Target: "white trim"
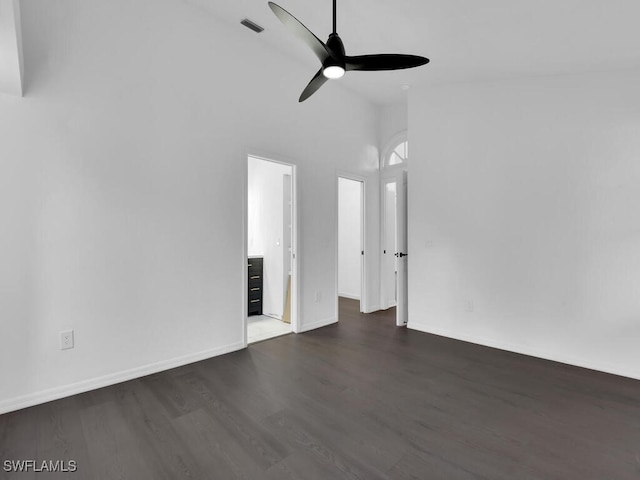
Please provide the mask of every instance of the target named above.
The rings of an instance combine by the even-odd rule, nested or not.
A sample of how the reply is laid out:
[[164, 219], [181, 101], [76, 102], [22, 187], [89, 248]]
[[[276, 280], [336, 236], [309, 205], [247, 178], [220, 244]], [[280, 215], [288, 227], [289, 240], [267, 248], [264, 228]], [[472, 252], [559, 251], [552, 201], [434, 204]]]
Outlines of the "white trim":
[[361, 179], [360, 204], [360, 228], [361, 232], [360, 244], [362, 253], [361, 256], [361, 277], [360, 281], [361, 285], [360, 294], [360, 312], [364, 312], [366, 309], [366, 305], [368, 302], [367, 287], [366, 289], [367, 279], [367, 268], [365, 258], [365, 254], [368, 254], [368, 247], [365, 248], [367, 238], [366, 233], [367, 224], [366, 217], [367, 212], [366, 201], [366, 179]]
[[250, 157], [291, 167], [292, 201], [292, 220], [293, 224], [292, 241], [292, 262], [291, 266], [292, 278], [291, 309], [291, 324], [292, 332], [297, 333], [301, 332], [300, 326], [301, 322], [300, 281], [302, 275], [301, 256], [301, 251], [299, 243], [300, 214], [298, 204], [298, 172], [297, 165], [293, 160], [283, 156], [261, 151], [252, 147], [244, 151], [243, 160], [244, 164], [243, 201], [243, 233], [244, 237], [243, 244], [243, 284], [242, 288], [243, 314], [242, 325], [245, 348], [248, 343], [247, 333], [248, 323], [248, 311], [247, 304], [248, 300], [247, 283], [247, 269], [246, 264], [248, 253], [248, 234], [247, 230], [248, 214], [248, 158]]
[[[386, 193], [385, 186], [389, 179], [397, 184], [399, 172], [406, 171], [408, 176], [408, 171], [405, 164], [399, 164], [387, 168], [380, 173], [379, 182], [379, 207], [380, 211], [379, 234], [380, 238], [379, 261], [379, 285], [380, 307], [383, 311], [393, 307], [397, 307], [397, 299], [386, 304], [385, 301], [388, 297], [385, 290], [384, 267], [385, 254], [384, 251], [388, 249], [386, 243], [386, 223], [387, 219], [386, 210]], [[408, 198], [405, 206], [408, 214]], [[398, 224], [398, 217], [396, 220], [396, 228]], [[407, 244], [408, 242], [408, 231], [407, 233]], [[396, 210], [396, 217], [397, 217], [397, 208]]]
[[302, 275], [302, 250], [299, 239], [300, 237], [300, 213], [298, 193], [298, 166], [291, 161], [292, 171], [291, 181], [292, 187], [292, 218], [294, 225], [292, 243], [292, 250], [293, 254], [291, 267], [292, 277], [291, 320], [293, 333], [299, 333], [302, 321], [301, 316], [301, 298], [302, 294], [300, 286]]
[[387, 165], [388, 159], [393, 151], [400, 143], [404, 142], [408, 142], [408, 130], [402, 130], [393, 135], [389, 141], [386, 144], [383, 150], [383, 155], [381, 156], [381, 160], [380, 171], [383, 172], [384, 170], [396, 168], [401, 167], [406, 170], [409, 161], [408, 157], [403, 163], [392, 165]]
[[242, 344], [245, 349], [248, 345], [248, 266], [248, 197], [248, 163], [249, 154], [245, 152], [244, 158], [242, 162], [244, 180], [242, 183], [242, 223], [243, 247], [241, 260], [242, 284], [240, 288], [241, 296], [242, 314], [240, 322]]
[[338, 292], [338, 297], [341, 297], [359, 301], [360, 299], [360, 297], [355, 295], [345, 294], [347, 293], [342, 293]]
[[302, 327], [299, 333], [305, 332], [313, 330], [333, 324], [338, 322], [338, 318], [333, 318], [324, 319], [320, 320], [307, 324], [302, 325]]
[[478, 336], [441, 328], [436, 328], [410, 320], [407, 328], [418, 331], [472, 343], [511, 352], [579, 367], [630, 378], [640, 380], [640, 370], [619, 368], [619, 366], [605, 363], [595, 362], [589, 359], [579, 358], [575, 357], [542, 350], [519, 344], [507, 343], [493, 339]]
[[[370, 256], [367, 232], [367, 204], [366, 200], [367, 190], [367, 177], [342, 170], [336, 170], [335, 193], [336, 205], [335, 214], [335, 252], [334, 256], [335, 268], [335, 287], [334, 296], [336, 300], [335, 309], [335, 316], [339, 319], [339, 307], [337, 297], [342, 296], [360, 301], [360, 312], [365, 313], [373, 311], [368, 306], [367, 271], [368, 271], [367, 260]], [[343, 295], [338, 292], [339, 242], [339, 178], [355, 181], [361, 183], [361, 207], [360, 211], [361, 219], [361, 247], [364, 252], [361, 259], [361, 294], [359, 298], [353, 296]]]
[[216, 348], [157, 362], [91, 379], [85, 380], [70, 384], [40, 391], [21, 396], [8, 399], [0, 402], [0, 414], [9, 412], [55, 400], [138, 378], [214, 357], [243, 349], [245, 345], [240, 341], [229, 345]]
[[369, 308], [365, 311], [361, 313], [372, 313], [380, 310], [380, 308], [379, 304], [375, 304], [368, 307]]

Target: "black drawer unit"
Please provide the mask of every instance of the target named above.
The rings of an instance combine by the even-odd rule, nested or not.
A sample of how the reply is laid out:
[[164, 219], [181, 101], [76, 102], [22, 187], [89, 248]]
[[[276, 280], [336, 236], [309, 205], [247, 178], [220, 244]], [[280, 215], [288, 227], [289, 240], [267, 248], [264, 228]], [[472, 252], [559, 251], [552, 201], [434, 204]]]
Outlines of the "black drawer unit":
[[262, 308], [263, 298], [263, 257], [250, 257], [248, 260], [248, 315], [262, 315], [263, 307]]

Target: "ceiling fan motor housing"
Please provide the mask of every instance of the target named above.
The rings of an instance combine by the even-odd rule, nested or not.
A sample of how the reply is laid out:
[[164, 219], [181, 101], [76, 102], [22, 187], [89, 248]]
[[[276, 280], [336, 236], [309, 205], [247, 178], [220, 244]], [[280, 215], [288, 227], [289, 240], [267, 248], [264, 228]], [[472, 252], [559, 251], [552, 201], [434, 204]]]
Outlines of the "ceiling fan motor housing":
[[346, 55], [343, 43], [337, 33], [331, 33], [326, 43], [327, 48], [331, 51], [332, 55], [325, 60], [323, 64], [323, 68], [334, 66], [341, 67], [343, 70], [345, 67], [345, 59], [344, 61]]
[[326, 45], [334, 54], [336, 57], [343, 58], [346, 56], [344, 46], [342, 41], [337, 33], [331, 33], [328, 38]]
[[394, 70], [417, 67], [430, 62], [427, 58], [414, 55], [392, 54], [384, 54], [362, 55], [347, 58], [343, 43], [336, 31], [336, 0], [333, 0], [333, 33], [330, 34], [326, 43], [321, 42], [313, 33], [291, 14], [278, 5], [271, 1], [267, 3], [273, 12], [288, 29], [310, 47], [322, 64], [322, 68], [315, 75], [300, 95], [299, 102], [306, 100], [314, 93], [328, 80], [342, 77], [347, 70], [373, 71], [384, 70]]
[[326, 78], [340, 78], [345, 73], [345, 55], [344, 46], [340, 38], [337, 33], [332, 33], [327, 41], [326, 45], [331, 54], [322, 64], [322, 69]]

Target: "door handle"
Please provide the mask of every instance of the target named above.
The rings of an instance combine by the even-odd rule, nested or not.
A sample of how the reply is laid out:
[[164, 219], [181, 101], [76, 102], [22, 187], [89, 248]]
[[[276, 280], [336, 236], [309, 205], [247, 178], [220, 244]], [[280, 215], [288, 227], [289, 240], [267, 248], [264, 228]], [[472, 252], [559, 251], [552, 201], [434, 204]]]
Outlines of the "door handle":
[[404, 252], [398, 252], [400, 253], [395, 253], [395, 256], [401, 258], [409, 255], [407, 254], [402, 253]]

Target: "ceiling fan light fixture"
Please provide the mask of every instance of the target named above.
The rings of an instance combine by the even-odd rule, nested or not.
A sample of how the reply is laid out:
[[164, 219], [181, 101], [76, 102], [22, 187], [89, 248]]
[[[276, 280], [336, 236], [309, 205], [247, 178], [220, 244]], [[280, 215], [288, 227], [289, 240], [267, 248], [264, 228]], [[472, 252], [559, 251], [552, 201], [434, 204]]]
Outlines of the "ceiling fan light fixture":
[[336, 79], [340, 78], [345, 74], [345, 70], [342, 66], [336, 65], [328, 65], [330, 66], [326, 66], [323, 70], [323, 74], [326, 78], [331, 79]]
[[422, 56], [402, 54], [375, 54], [352, 56], [347, 55], [342, 41], [337, 32], [336, 9], [336, 0], [333, 0], [333, 31], [329, 36], [325, 44], [297, 19], [283, 8], [271, 1], [268, 2], [268, 6], [276, 16], [293, 34], [304, 42], [315, 54], [321, 64], [320, 68], [302, 92], [298, 101], [303, 102], [316, 92], [328, 80], [341, 78], [347, 70], [373, 71], [394, 70], [412, 68], [427, 64], [430, 60]]

